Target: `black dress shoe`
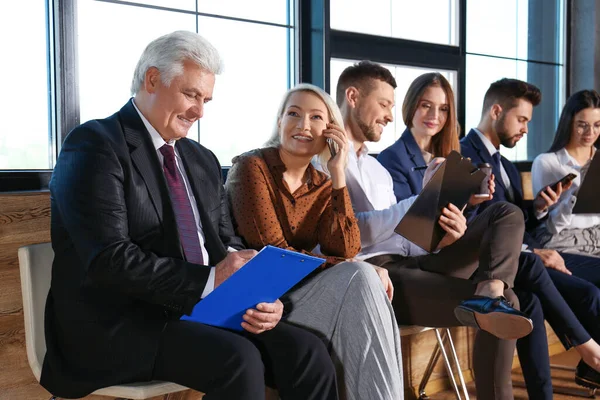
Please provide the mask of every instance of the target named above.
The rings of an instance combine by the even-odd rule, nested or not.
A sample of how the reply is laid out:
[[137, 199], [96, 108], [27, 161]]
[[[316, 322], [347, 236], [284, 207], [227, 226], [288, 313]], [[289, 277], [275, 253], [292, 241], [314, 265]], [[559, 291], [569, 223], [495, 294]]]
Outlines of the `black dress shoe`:
[[577, 384], [587, 388], [594, 389], [600, 389], [600, 373], [587, 365], [582, 359], [577, 366], [575, 374], [575, 381]]
[[473, 298], [465, 300], [455, 308], [454, 312], [457, 318], [463, 325], [475, 327], [484, 330], [501, 339], [510, 340], [521, 338], [529, 334], [533, 328], [533, 324], [530, 318], [524, 313], [513, 308], [511, 304], [503, 297], [493, 298], [481, 296], [474, 296]]

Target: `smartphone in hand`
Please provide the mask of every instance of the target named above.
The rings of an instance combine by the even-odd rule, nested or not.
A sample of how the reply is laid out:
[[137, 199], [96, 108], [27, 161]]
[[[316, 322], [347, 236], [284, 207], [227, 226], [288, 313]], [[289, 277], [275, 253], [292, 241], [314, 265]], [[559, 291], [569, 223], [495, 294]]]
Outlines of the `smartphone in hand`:
[[332, 159], [337, 153], [338, 147], [334, 140], [330, 138], [328, 138], [326, 139], [329, 149]]
[[574, 179], [577, 177], [577, 174], [571, 173], [569, 173], [558, 181], [549, 186], [555, 192], [558, 188], [558, 184], [561, 183], [563, 187], [568, 184]]

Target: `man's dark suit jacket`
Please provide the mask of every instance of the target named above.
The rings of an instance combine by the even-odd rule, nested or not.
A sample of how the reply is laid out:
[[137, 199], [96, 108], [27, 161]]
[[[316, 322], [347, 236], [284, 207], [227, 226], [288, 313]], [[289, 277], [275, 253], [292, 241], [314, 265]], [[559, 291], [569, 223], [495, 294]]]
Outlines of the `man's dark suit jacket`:
[[423, 157], [421, 150], [415, 140], [410, 130], [406, 129], [400, 138], [392, 145], [380, 153], [377, 159], [389, 172], [393, 178], [394, 186], [394, 191], [397, 201], [405, 199], [421, 192], [425, 169], [413, 170], [412, 167], [421, 167], [427, 165]]
[[[53, 394], [62, 397], [82, 397], [99, 388], [125, 382], [150, 380], [152, 374], [161, 332], [167, 322], [189, 313], [200, 299], [209, 274], [209, 268], [185, 262], [167, 186], [159, 160], [149, 134], [130, 100], [120, 111], [106, 119], [90, 121], [74, 129], [65, 140], [50, 183], [51, 197], [51, 233], [55, 257], [53, 265], [51, 287], [46, 306], [45, 323], [47, 350], [40, 383]], [[214, 154], [196, 142], [184, 138], [177, 141], [176, 147], [180, 155], [198, 206], [210, 265], [215, 265], [225, 257], [228, 245], [239, 250], [243, 247], [240, 239], [235, 236], [221, 179], [221, 168]]]
[[[510, 180], [513, 193], [514, 199], [510, 198], [508, 191], [502, 180], [500, 171], [497, 167], [493, 166], [493, 173], [495, 176], [495, 192], [492, 200], [485, 202], [478, 206], [476, 213], [481, 212], [491, 204], [500, 201], [506, 201], [514, 204], [521, 208], [525, 216], [527, 229], [532, 229], [539, 223], [537, 219], [532, 205], [527, 205], [523, 199], [522, 182], [519, 171], [511, 161], [502, 156], [501, 162]], [[469, 157], [474, 164], [487, 163], [494, 165], [492, 157], [476, 132], [472, 128], [469, 133], [460, 141], [461, 145], [461, 152], [464, 157]], [[524, 237], [524, 243], [533, 248], [542, 248], [538, 241], [526, 231]]]

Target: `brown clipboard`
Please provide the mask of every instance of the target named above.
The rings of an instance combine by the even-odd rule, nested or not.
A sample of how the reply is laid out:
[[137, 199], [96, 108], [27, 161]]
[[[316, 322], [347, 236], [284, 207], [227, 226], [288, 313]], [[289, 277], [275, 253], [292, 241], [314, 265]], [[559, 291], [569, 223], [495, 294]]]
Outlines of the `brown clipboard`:
[[600, 157], [596, 154], [592, 160], [583, 180], [576, 196], [577, 199], [572, 212], [574, 214], [600, 214], [600, 202], [598, 198], [600, 193], [600, 189], [598, 189], [600, 185]]
[[479, 191], [481, 183], [486, 175], [471, 163], [469, 159], [463, 157], [457, 152], [453, 150], [439, 167], [395, 229], [395, 232], [428, 252], [434, 252], [445, 234], [445, 232], [438, 222], [444, 207], [452, 203], [461, 210], [467, 203], [471, 195]]

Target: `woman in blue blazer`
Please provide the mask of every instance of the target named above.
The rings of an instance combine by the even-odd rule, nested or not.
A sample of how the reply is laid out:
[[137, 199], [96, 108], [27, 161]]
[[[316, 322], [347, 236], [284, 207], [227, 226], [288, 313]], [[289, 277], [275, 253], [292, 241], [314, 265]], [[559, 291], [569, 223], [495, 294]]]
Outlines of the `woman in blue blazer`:
[[407, 128], [399, 139], [391, 146], [380, 153], [377, 160], [391, 173], [394, 183], [394, 191], [398, 201], [416, 194], [420, 193], [425, 169], [420, 167], [426, 166], [434, 157], [445, 157], [453, 150], [460, 151], [459, 136], [459, 126], [457, 122], [453, 91], [447, 79], [438, 72], [422, 74], [413, 81], [408, 90], [402, 106], [403, 120]]

